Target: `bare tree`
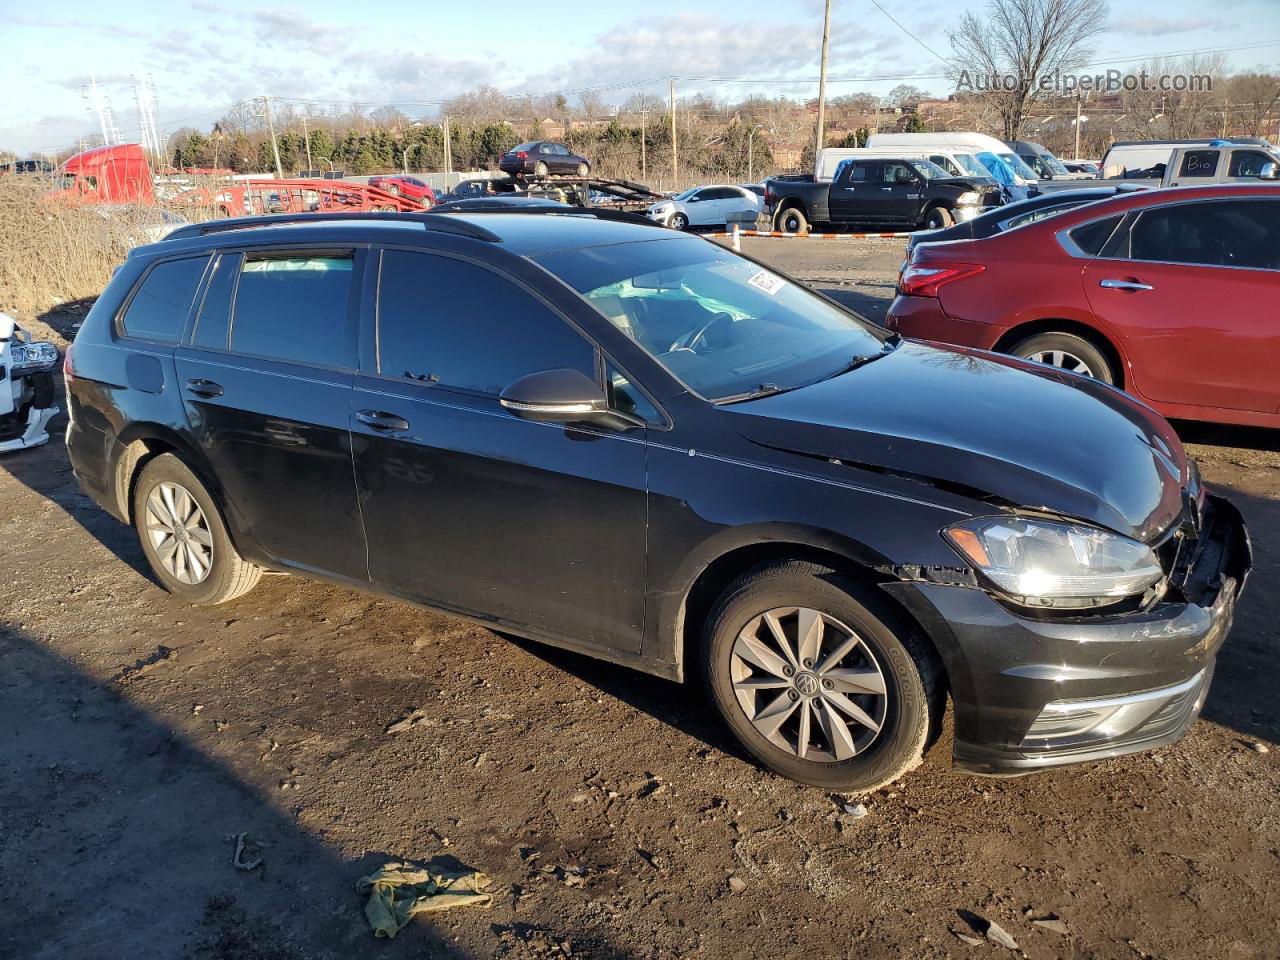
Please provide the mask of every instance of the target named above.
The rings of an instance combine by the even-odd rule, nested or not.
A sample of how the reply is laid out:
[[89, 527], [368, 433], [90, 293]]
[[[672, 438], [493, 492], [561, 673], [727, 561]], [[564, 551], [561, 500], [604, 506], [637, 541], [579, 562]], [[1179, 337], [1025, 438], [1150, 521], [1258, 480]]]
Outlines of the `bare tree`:
[[886, 106], [895, 107], [914, 106], [922, 100], [931, 99], [931, 94], [917, 87], [907, 84], [899, 84], [893, 88], [884, 96], [883, 101]]
[[1253, 71], [1247, 71], [1232, 77], [1224, 92], [1231, 126], [1241, 128], [1247, 136], [1263, 137], [1276, 120], [1272, 113], [1280, 104], [1280, 76]]
[[[1150, 89], [1124, 92], [1121, 99], [1133, 133], [1140, 140], [1154, 135], [1177, 138], [1220, 134], [1224, 126], [1223, 93], [1211, 83], [1202, 88], [1177, 91], [1158, 89], [1159, 84], [1153, 82]], [[1193, 55], [1182, 58], [1162, 58], [1128, 68], [1131, 74], [1153, 78], [1166, 77], [1206, 77], [1217, 80], [1225, 74], [1225, 58], [1222, 53], [1207, 55]]]
[[1105, 30], [1108, 11], [1107, 0], [988, 0], [985, 17], [966, 12], [956, 29], [950, 32], [958, 89], [980, 90], [995, 104], [1001, 117], [1004, 139], [1018, 139], [1028, 108], [1036, 101], [1056, 92], [1040, 88], [1040, 79], [1059, 72], [1068, 73], [1080, 67], [1091, 52], [1090, 43]]
[[378, 126], [388, 130], [394, 134], [399, 135], [408, 124], [408, 117], [396, 107], [391, 105], [384, 105], [373, 110], [369, 116], [370, 120]]

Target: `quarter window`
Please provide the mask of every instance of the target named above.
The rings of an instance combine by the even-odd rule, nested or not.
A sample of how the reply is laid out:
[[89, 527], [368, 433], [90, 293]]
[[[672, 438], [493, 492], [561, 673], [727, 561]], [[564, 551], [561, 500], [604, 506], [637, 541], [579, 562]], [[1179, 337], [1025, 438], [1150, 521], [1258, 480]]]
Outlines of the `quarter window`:
[[176, 342], [182, 334], [195, 294], [209, 258], [205, 256], [160, 263], [150, 270], [121, 318], [121, 328], [124, 335], [145, 339]]
[[381, 374], [496, 395], [521, 376], [549, 369], [570, 368], [596, 380], [595, 348], [545, 305], [511, 281], [477, 265], [447, 257], [408, 251], [383, 251], [378, 300], [378, 367]]
[[245, 257], [236, 293], [231, 342], [235, 352], [322, 366], [346, 366], [346, 320], [353, 276], [353, 255], [349, 253], [293, 253], [285, 254], [250, 254]]
[[1070, 231], [1070, 237], [1077, 247], [1084, 253], [1090, 256], [1097, 256], [1101, 251], [1123, 217], [1115, 216], [1080, 226]]

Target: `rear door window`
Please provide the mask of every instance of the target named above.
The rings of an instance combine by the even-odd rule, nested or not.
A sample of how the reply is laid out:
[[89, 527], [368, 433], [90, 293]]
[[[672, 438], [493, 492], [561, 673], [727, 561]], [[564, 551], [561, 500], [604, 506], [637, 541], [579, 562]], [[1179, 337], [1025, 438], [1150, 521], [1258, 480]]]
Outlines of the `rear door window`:
[[129, 303], [119, 321], [120, 332], [129, 337], [168, 342], [175, 342], [182, 337], [195, 294], [209, 260], [208, 255], [162, 262], [153, 267], [145, 276]]
[[347, 367], [346, 327], [354, 273], [354, 255], [349, 252], [250, 253], [245, 256], [236, 292], [231, 337], [232, 349], [238, 353], [329, 367]]
[[[386, 250], [382, 253], [377, 310], [377, 352], [379, 373], [492, 395], [498, 394], [516, 379], [541, 370], [569, 368], [597, 380], [595, 347], [539, 299], [493, 271], [462, 260], [414, 251]], [[431, 297], [423, 297], [423, 289], [431, 291]]]
[[1173, 204], [1143, 211], [1130, 231], [1130, 259], [1141, 261], [1239, 267], [1258, 269], [1280, 269], [1280, 202], [1257, 198], [1236, 200], [1217, 200]]
[[197, 346], [227, 350], [232, 302], [241, 259], [239, 252], [219, 256], [200, 308], [192, 341]]

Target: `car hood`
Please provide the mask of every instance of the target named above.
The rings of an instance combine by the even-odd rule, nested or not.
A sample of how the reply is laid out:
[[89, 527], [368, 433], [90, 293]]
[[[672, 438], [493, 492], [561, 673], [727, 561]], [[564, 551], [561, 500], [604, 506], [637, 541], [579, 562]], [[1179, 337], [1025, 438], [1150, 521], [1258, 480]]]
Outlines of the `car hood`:
[[1164, 419], [1124, 393], [1089, 379], [1017, 359], [964, 348], [944, 348], [906, 340], [888, 355], [834, 378], [793, 391], [719, 408], [739, 434], [755, 443], [804, 456], [838, 460], [849, 465], [907, 477], [940, 488], [1016, 507], [1037, 509], [1081, 519], [1145, 542], [1156, 538], [1181, 516], [1184, 506], [1182, 489], [1190, 482], [1189, 465], [1179, 439]]

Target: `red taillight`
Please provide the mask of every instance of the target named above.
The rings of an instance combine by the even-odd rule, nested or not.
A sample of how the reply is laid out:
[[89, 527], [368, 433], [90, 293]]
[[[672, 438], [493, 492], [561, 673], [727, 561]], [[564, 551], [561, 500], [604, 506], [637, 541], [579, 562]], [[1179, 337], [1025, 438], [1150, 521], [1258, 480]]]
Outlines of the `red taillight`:
[[516, 151], [515, 156], [519, 159], [525, 159], [528, 155], [526, 151]]
[[980, 274], [985, 270], [985, 266], [978, 264], [921, 263], [908, 265], [902, 272], [899, 279], [899, 294], [936, 298], [940, 287], [951, 282]]
[[74, 374], [72, 362], [72, 345], [68, 345], [64, 354], [63, 369], [64, 381], [69, 384], [74, 380]]

